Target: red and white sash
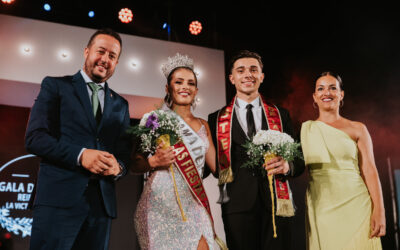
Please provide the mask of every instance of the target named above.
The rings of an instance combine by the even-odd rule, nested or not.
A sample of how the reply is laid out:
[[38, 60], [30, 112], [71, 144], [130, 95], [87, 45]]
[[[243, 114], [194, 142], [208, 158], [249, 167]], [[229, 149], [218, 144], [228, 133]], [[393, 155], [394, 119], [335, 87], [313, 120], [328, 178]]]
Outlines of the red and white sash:
[[179, 121], [180, 128], [182, 135], [182, 140], [174, 145], [175, 158], [175, 162], [174, 164], [185, 181], [194, 198], [200, 203], [207, 213], [211, 223], [214, 235], [214, 239], [221, 249], [227, 249], [225, 244], [217, 235], [215, 231], [214, 224], [209, 201], [203, 185], [202, 179], [197, 166], [203, 165], [205, 161], [205, 148], [203, 140], [199, 136], [179, 115], [176, 115]]
[[[224, 191], [226, 189], [225, 185], [230, 182], [234, 181], [234, 177], [231, 165], [231, 158], [232, 128], [232, 120], [234, 112], [236, 97], [230, 102], [230, 104], [219, 112], [217, 118], [217, 152], [219, 172], [219, 185], [225, 187], [220, 189], [220, 197], [219, 201], [222, 203], [229, 201], [229, 199]], [[289, 184], [287, 180], [283, 181], [274, 178], [275, 194], [277, 198], [277, 215], [287, 217], [294, 216], [294, 214], [292, 195]], [[264, 98], [260, 95], [262, 103], [263, 112], [266, 118], [268, 126], [268, 129], [275, 130], [283, 132], [281, 119], [279, 111], [275, 105], [268, 104]]]

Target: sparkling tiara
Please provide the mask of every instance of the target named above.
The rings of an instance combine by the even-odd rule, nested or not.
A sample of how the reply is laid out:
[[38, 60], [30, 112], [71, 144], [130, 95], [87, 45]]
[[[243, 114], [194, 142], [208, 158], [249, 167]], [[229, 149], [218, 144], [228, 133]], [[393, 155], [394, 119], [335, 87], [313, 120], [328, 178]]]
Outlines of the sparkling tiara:
[[178, 53], [176, 55], [172, 57], [168, 57], [168, 58], [167, 62], [162, 65], [161, 69], [166, 78], [168, 78], [169, 74], [176, 68], [181, 67], [185, 67], [189, 68], [193, 70], [194, 68], [194, 66], [193, 59], [190, 58], [186, 55], [182, 55]]

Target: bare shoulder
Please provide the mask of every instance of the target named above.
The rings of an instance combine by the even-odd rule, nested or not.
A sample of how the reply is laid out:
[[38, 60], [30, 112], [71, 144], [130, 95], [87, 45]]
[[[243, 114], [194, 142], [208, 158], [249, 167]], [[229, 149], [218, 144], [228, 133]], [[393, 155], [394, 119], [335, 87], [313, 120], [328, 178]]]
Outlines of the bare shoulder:
[[349, 126], [353, 129], [363, 129], [367, 127], [362, 123], [363, 122], [349, 120], [347, 119]]
[[348, 120], [348, 122], [349, 126], [354, 133], [355, 134], [356, 134], [359, 139], [369, 135], [368, 129], [364, 123], [358, 121], [354, 121]]
[[199, 117], [195, 117], [199, 120], [200, 120], [200, 121], [202, 124], [206, 124], [207, 122], [207, 121]]

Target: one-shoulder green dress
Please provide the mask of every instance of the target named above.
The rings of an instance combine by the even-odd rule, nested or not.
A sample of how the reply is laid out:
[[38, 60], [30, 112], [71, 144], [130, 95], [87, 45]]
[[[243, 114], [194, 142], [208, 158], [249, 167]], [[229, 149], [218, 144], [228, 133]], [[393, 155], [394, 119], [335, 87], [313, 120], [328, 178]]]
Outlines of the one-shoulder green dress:
[[302, 124], [301, 135], [301, 143], [306, 165], [309, 171], [309, 183], [306, 195], [307, 210], [306, 217], [307, 249], [336, 250], [340, 249], [369, 250], [382, 249], [380, 238], [369, 239], [370, 229], [371, 199], [366, 186], [360, 174], [358, 162], [358, 148], [356, 142], [345, 132], [319, 121], [308, 121]]

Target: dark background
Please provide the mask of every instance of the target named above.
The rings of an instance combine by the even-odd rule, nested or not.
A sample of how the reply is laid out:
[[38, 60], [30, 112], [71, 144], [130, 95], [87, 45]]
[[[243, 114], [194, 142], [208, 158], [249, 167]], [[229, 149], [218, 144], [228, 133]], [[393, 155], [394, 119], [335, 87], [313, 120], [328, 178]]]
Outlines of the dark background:
[[[242, 1], [238, 3], [221, 1], [134, 1], [118, 0], [102, 3], [92, 0], [48, 1], [53, 7], [52, 12], [45, 12], [42, 8], [44, 1], [15, 0], [13, 5], [0, 4], [0, 13], [92, 28], [110, 27], [121, 33], [196, 45], [224, 50], [226, 65], [233, 54], [242, 48], [258, 52], [263, 58], [265, 79], [260, 88], [260, 92], [277, 104], [289, 109], [297, 132], [303, 121], [317, 118], [317, 112], [312, 106], [313, 85], [316, 78], [323, 71], [334, 71], [342, 77], [345, 91], [344, 106], [340, 113], [347, 118], [365, 123], [371, 134], [374, 144], [375, 157], [383, 188], [387, 221], [387, 236], [382, 238], [384, 249], [395, 249], [395, 236], [392, 203], [389, 181], [388, 159], [393, 168], [400, 168], [400, 136], [397, 130], [400, 126], [400, 69], [400, 52], [398, 48], [400, 41], [400, 18], [396, 6], [383, 1], [370, 3], [354, 1], [334, 1], [304, 2], [275, 1], [268, 3], [257, 1]], [[299, 250], [304, 248], [304, 195], [307, 179], [307, 173], [294, 181], [293, 188], [298, 209], [295, 240]], [[132, 23], [122, 24], [117, 17], [118, 10], [126, 7], [132, 9], [134, 15]], [[197, 36], [189, 35], [188, 26], [192, 20], [199, 20], [203, 25], [203, 32]], [[233, 97], [235, 90], [226, 78], [227, 102]], [[171, 34], [161, 28], [165, 21], [171, 25]], [[87, 17], [88, 10], [93, 10], [97, 13], [93, 19]]]

